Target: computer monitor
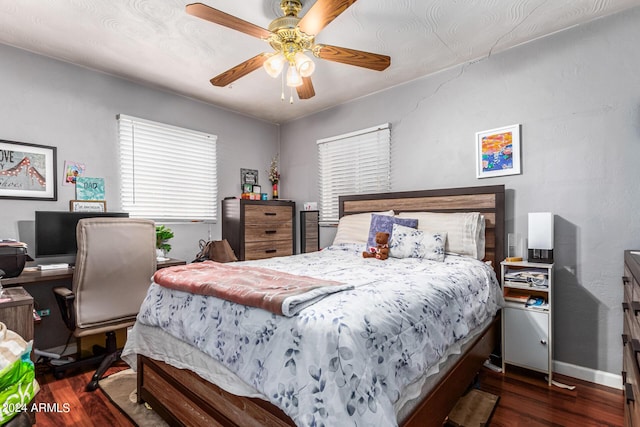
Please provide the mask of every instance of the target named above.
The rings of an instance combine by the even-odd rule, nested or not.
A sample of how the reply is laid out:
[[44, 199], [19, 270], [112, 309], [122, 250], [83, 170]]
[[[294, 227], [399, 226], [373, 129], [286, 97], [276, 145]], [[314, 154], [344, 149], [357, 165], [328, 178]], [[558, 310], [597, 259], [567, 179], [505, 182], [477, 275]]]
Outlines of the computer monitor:
[[55, 211], [35, 211], [35, 235], [36, 257], [75, 255], [77, 250], [76, 235], [76, 228], [79, 220], [84, 218], [101, 217], [127, 217], [130, 215], [125, 212], [77, 212]]

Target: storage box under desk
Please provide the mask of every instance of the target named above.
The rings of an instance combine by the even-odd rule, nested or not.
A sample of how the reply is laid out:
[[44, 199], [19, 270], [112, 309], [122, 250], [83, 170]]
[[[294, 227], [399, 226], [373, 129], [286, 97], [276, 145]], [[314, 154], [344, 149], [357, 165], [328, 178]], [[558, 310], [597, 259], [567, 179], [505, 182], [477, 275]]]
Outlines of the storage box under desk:
[[13, 331], [20, 335], [26, 341], [33, 340], [34, 332], [33, 303], [33, 298], [23, 287], [15, 287], [2, 290], [2, 298], [0, 298], [0, 320], [5, 324], [8, 329]]

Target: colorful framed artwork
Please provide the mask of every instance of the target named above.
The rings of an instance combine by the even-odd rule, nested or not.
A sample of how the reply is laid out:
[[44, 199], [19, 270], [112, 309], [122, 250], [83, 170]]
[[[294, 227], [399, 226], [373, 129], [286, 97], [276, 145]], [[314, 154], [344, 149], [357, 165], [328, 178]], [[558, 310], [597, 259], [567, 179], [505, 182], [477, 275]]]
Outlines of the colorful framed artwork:
[[102, 200], [70, 200], [70, 212], [106, 212], [106, 201]]
[[484, 178], [520, 174], [521, 170], [520, 141], [520, 124], [507, 126], [476, 133], [476, 166], [477, 178]]
[[82, 176], [85, 170], [85, 166], [84, 164], [72, 161], [64, 161], [64, 168], [63, 185], [75, 185], [77, 178]]
[[0, 198], [15, 199], [33, 199], [53, 201], [57, 200], [56, 171], [57, 166], [56, 155], [56, 147], [45, 146], [5, 140], [0, 140]]

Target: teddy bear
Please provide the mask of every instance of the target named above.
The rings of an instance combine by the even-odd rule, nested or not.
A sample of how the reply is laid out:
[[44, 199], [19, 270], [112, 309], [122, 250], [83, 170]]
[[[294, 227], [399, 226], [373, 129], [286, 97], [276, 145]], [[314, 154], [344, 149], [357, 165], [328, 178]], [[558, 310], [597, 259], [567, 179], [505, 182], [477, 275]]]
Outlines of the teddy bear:
[[377, 232], [375, 237], [376, 247], [370, 247], [368, 251], [364, 251], [362, 254], [364, 258], [370, 258], [374, 257], [381, 260], [386, 260], [389, 255], [389, 248], [388, 244], [389, 238], [389, 233], [385, 232]]

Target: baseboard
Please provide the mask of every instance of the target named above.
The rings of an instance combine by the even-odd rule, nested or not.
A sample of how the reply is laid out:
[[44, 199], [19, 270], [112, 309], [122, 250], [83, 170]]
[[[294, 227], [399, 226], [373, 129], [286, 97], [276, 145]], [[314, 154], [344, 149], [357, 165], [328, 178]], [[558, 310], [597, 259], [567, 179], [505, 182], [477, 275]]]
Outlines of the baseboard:
[[596, 370], [563, 362], [553, 361], [553, 372], [582, 380], [617, 389], [622, 389], [622, 376], [603, 371]]

